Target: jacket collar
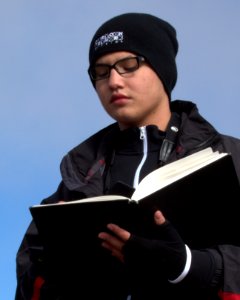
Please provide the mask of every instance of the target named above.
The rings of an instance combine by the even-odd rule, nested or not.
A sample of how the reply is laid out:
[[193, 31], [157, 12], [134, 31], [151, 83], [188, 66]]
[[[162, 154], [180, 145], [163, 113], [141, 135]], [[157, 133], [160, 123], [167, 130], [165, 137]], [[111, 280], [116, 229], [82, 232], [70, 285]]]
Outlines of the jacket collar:
[[[110, 158], [113, 151], [114, 142], [120, 131], [117, 123], [113, 123], [99, 131], [68, 152], [68, 154], [63, 157], [60, 167], [62, 178], [66, 186], [71, 190], [77, 190], [84, 191], [86, 188], [86, 195], [91, 196], [102, 193], [102, 187], [103, 185], [101, 175], [103, 174], [106, 163], [106, 159]], [[208, 146], [212, 144], [217, 135], [217, 130], [199, 114], [197, 106], [190, 101], [176, 100], [171, 102], [171, 110], [179, 114], [181, 122], [179, 132], [177, 139], [177, 145], [176, 150], [170, 155], [169, 162], [177, 159], [177, 157], [182, 157]]]

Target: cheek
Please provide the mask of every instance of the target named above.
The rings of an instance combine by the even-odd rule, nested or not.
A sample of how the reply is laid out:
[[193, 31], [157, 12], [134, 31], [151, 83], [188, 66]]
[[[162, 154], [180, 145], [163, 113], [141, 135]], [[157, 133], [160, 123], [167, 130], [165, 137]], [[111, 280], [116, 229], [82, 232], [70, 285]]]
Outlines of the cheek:
[[105, 88], [99, 88], [95, 90], [97, 91], [96, 92], [100, 102], [103, 108], [109, 113], [109, 102], [110, 94], [109, 96], [107, 90], [103, 89]]
[[97, 95], [100, 100], [100, 101], [103, 105], [105, 101], [106, 102], [104, 99], [106, 99], [107, 95], [107, 94], [106, 90], [105, 90], [103, 85], [100, 85], [96, 86], [96, 91]]
[[151, 72], [143, 78], [139, 87], [142, 93], [142, 95], [155, 96], [159, 97], [159, 95], [160, 95], [165, 91], [162, 83], [158, 76], [153, 72]]
[[154, 81], [152, 81], [148, 78], [143, 78], [143, 80], [141, 80], [135, 88], [135, 92], [136, 90], [140, 98], [142, 98], [146, 99], [146, 97], [150, 97], [153, 92], [154, 88], [155, 90], [155, 85]]

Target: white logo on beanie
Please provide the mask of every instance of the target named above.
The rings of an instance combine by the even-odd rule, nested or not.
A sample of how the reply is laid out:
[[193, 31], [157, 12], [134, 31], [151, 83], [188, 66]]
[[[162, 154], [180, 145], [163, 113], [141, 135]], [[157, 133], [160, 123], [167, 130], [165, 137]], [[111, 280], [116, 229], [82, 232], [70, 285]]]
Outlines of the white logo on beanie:
[[105, 46], [109, 44], [118, 43], [123, 43], [123, 32], [112, 32], [103, 35], [96, 40], [94, 45], [95, 51], [99, 48], [103, 46]]

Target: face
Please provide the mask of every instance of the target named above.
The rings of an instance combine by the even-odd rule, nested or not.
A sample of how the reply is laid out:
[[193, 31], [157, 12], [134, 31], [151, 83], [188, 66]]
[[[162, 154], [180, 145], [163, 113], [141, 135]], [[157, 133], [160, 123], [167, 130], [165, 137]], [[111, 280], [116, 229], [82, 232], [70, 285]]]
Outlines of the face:
[[[139, 68], [131, 73], [119, 74], [115, 69], [111, 69], [109, 78], [102, 79], [95, 82], [96, 91], [104, 108], [111, 117], [117, 121], [122, 129], [134, 126], [138, 126], [138, 127], [152, 124], [159, 126], [163, 119], [170, 118], [169, 103], [168, 97], [161, 81], [157, 75], [146, 62], [141, 62]], [[112, 65], [118, 61], [127, 57], [132, 57], [136, 56], [135, 54], [123, 51], [125, 52], [116, 52], [105, 55], [99, 58], [96, 62], [96, 64], [107, 64]]]

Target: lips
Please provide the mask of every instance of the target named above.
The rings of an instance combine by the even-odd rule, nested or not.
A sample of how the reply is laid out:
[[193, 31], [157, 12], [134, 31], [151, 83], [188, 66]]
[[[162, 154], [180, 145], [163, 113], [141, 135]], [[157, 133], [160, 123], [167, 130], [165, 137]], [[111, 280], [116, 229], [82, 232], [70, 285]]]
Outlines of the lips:
[[126, 102], [126, 100], [130, 99], [126, 96], [122, 94], [115, 94], [117, 95], [113, 95], [111, 98], [111, 101], [109, 102], [114, 103]]

